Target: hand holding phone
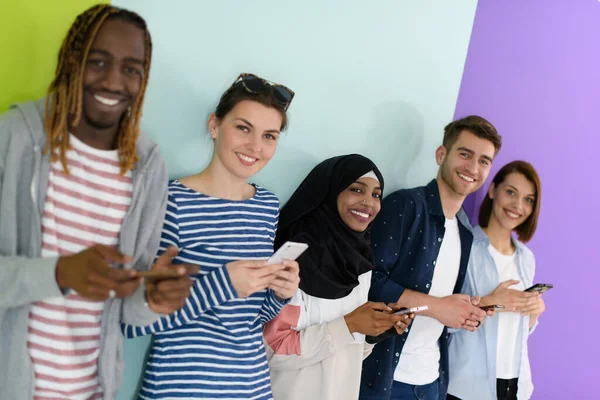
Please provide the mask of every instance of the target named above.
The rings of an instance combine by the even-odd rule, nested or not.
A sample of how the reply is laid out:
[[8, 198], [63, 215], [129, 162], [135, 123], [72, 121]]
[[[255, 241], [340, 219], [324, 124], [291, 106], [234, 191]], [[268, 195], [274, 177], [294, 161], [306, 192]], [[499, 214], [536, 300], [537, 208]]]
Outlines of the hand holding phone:
[[138, 271], [138, 276], [147, 275], [143, 278], [147, 279], [146, 292], [146, 297], [149, 308], [157, 313], [164, 314], [169, 314], [182, 307], [190, 294], [190, 290], [193, 284], [191, 277], [198, 273], [200, 267], [198, 265], [186, 264], [174, 264], [173, 261], [180, 251], [176, 246], [169, 246], [155, 261], [150, 271]]
[[307, 250], [308, 244], [289, 241], [287, 241], [268, 259], [267, 264], [281, 264], [285, 260], [289, 260], [293, 261], [297, 259], [303, 252]]
[[[375, 344], [394, 336], [398, 336], [400, 332], [395, 328], [397, 327], [393, 327], [378, 335], [367, 335], [365, 339], [367, 343], [371, 344]], [[421, 312], [428, 310], [428, 306], [421, 306], [417, 307], [407, 308], [402, 308], [397, 311], [393, 312], [393, 314], [398, 316], [405, 315], [413, 314]], [[406, 323], [409, 325], [412, 321], [412, 319], [408, 319]], [[404, 333], [406, 329], [402, 329], [402, 333]]]
[[367, 337], [380, 335], [389, 330], [395, 331], [398, 330], [403, 332], [408, 326], [412, 320], [408, 315], [403, 315], [399, 316], [393, 314], [393, 310], [399, 307], [394, 304], [387, 305], [381, 302], [372, 302], [368, 301], [343, 317], [350, 333], [360, 333], [366, 335]]

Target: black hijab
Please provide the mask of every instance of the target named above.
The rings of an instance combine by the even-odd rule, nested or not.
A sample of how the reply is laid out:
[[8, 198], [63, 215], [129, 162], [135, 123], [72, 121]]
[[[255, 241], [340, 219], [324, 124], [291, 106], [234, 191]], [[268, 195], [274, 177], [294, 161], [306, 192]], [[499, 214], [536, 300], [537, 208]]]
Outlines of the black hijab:
[[306, 243], [310, 246], [298, 259], [300, 267], [300, 289], [312, 296], [329, 299], [337, 299], [347, 296], [358, 284], [358, 277], [364, 273], [374, 269], [374, 260], [369, 238], [370, 225], [365, 232], [354, 232], [342, 220], [337, 209], [337, 196], [363, 175], [371, 171], [375, 173], [383, 190], [384, 183], [382, 175], [373, 162], [367, 158], [356, 154], [328, 158], [315, 167], [303, 181], [281, 211], [275, 245], [276, 249], [288, 240]]

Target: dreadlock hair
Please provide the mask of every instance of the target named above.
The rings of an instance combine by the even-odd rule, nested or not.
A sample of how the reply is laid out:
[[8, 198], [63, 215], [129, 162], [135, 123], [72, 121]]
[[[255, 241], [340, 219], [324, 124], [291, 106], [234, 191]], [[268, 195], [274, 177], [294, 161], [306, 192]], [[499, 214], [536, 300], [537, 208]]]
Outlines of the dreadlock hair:
[[151, 60], [152, 46], [151, 37], [144, 19], [136, 13], [105, 4], [100, 4], [92, 7], [77, 16], [62, 44], [59, 54], [55, 77], [48, 89], [45, 106], [44, 123], [48, 138], [43, 154], [50, 152], [51, 162], [60, 160], [66, 173], [69, 173], [67, 164], [66, 153], [71, 147], [69, 143], [68, 124], [70, 119], [72, 126], [77, 126], [81, 120], [83, 89], [83, 75], [92, 43], [105, 20], [120, 19], [134, 24], [144, 31], [145, 41], [145, 50], [144, 71], [139, 91], [134, 103], [122, 118], [119, 125], [118, 152], [121, 171], [121, 175], [132, 169], [139, 158], [136, 152], [136, 146], [139, 133], [139, 127], [145, 91], [148, 80]]

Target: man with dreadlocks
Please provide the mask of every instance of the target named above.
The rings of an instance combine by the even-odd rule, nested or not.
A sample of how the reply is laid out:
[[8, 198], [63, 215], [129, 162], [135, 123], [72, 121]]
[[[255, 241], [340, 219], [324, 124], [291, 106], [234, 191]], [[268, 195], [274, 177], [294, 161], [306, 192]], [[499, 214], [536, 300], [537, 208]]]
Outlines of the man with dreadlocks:
[[144, 286], [138, 270], [148, 270], [158, 249], [167, 199], [167, 171], [157, 146], [138, 132], [151, 58], [151, 39], [144, 20], [135, 13], [107, 5], [97, 5], [78, 15], [61, 47], [56, 74], [45, 101], [22, 103], [0, 117], [0, 361], [0, 399], [114, 399], [122, 378], [123, 364], [121, 324], [147, 325], [180, 308], [189, 294], [193, 282], [187, 275], [197, 273], [198, 267], [171, 264], [178, 249], [170, 248], [151, 266], [155, 273], [172, 279], [153, 280]]

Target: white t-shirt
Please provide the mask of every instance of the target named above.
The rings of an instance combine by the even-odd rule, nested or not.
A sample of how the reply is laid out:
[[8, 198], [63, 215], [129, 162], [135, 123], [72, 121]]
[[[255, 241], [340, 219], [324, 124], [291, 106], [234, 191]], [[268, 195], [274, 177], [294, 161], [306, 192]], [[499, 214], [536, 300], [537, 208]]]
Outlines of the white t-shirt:
[[[496, 373], [496, 377], [502, 379], [508, 379], [517, 378], [519, 374], [520, 360], [519, 362], [520, 350], [518, 341], [520, 325], [522, 320], [519, 312], [500, 312], [498, 315], [498, 331]], [[518, 271], [516, 253], [509, 255], [504, 255], [500, 253], [490, 244], [488, 248], [494, 260], [498, 272], [500, 283], [511, 279], [520, 280], [519, 284], [509, 287], [512, 289], [523, 290], [525, 289]]]
[[[394, 381], [415, 385], [423, 385], [431, 383], [439, 377], [439, 366], [440, 354], [438, 342], [445, 326], [437, 320], [428, 316], [417, 315], [410, 327], [411, 331], [404, 346], [397, 366], [394, 373]], [[446, 219], [444, 236], [438, 256], [435, 267], [429, 295], [437, 297], [443, 297], [453, 294], [460, 266], [461, 252], [461, 246], [457, 218], [451, 219]]]

